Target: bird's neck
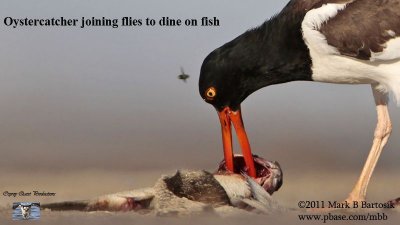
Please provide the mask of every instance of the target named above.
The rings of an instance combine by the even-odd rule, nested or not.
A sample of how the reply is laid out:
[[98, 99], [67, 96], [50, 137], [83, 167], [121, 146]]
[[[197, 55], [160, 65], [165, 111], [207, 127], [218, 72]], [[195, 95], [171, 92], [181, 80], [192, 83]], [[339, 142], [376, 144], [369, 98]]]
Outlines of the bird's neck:
[[247, 68], [248, 85], [254, 85], [253, 91], [266, 86], [293, 81], [304, 80], [311, 80], [311, 60], [308, 49], [303, 40], [301, 29], [301, 23], [305, 14], [290, 14], [282, 13], [274, 17], [255, 29], [250, 30], [233, 40], [232, 49], [232, 54], [238, 54], [237, 58], [242, 57], [242, 62], [240, 66]]

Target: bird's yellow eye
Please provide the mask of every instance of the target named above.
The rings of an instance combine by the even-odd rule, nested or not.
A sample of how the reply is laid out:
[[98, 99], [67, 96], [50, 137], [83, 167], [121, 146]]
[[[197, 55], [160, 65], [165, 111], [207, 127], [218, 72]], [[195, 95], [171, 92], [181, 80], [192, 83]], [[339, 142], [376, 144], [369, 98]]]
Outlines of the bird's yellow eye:
[[215, 88], [213, 87], [211, 87], [207, 89], [205, 93], [207, 100], [213, 100], [215, 97], [217, 93]]

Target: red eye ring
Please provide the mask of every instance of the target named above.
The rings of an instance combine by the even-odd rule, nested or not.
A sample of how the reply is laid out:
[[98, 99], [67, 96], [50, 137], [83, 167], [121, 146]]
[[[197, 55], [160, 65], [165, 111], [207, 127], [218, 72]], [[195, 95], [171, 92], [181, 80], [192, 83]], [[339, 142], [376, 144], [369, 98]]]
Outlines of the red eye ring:
[[213, 100], [217, 94], [217, 92], [215, 88], [213, 87], [211, 87], [207, 89], [205, 93], [206, 99], [209, 100]]

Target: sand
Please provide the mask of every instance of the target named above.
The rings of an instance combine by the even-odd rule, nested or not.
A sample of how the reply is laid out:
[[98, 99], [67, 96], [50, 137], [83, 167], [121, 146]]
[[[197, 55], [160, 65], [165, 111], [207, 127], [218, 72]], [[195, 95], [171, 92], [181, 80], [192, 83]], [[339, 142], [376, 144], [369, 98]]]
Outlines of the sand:
[[[162, 174], [171, 174], [175, 171], [110, 171], [86, 170], [84, 171], [46, 171], [32, 172], [24, 171], [0, 172], [0, 185], [2, 193], [23, 191], [27, 193], [36, 190], [42, 192], [54, 192], [56, 196], [40, 197], [11, 197], [1, 196], [0, 212], [1, 224], [15, 224], [11, 219], [11, 203], [18, 201], [37, 201], [44, 203], [63, 201], [90, 199], [101, 195], [139, 188], [152, 186]], [[271, 215], [260, 215], [228, 207], [220, 208], [218, 214], [209, 212], [183, 217], [160, 217], [152, 215], [142, 215], [132, 212], [95, 212], [91, 213], [79, 212], [58, 212], [42, 211], [41, 219], [33, 223], [48, 224], [75, 224], [80, 223], [91, 224], [206, 224], [228, 223], [232, 225], [249, 223], [256, 224], [310, 224], [311, 222], [299, 221], [298, 215], [302, 214], [297, 211]], [[273, 196], [279, 203], [289, 208], [296, 208], [299, 201], [315, 200], [322, 201], [331, 201], [344, 199], [355, 181], [357, 174], [338, 172], [326, 172], [321, 171], [317, 173], [285, 174], [283, 187]], [[400, 197], [400, 181], [397, 174], [379, 173], [374, 175], [369, 191], [368, 201], [384, 202], [395, 197]], [[385, 212], [389, 219], [378, 221], [357, 221], [350, 224], [397, 224], [400, 219], [400, 211], [391, 210]], [[328, 221], [328, 224], [349, 224], [344, 222]], [[322, 224], [322, 221], [313, 221], [312, 224]], [[369, 212], [365, 211], [357, 213], [365, 214]]]

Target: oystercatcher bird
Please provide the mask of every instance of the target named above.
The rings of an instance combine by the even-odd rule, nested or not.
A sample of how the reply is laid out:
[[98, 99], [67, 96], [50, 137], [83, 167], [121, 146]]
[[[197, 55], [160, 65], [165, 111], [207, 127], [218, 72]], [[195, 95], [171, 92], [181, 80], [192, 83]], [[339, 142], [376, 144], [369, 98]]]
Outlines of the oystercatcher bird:
[[240, 104], [247, 97], [258, 89], [271, 85], [294, 81], [311, 81], [344, 84], [371, 84], [376, 105], [378, 122], [375, 130], [372, 147], [361, 174], [347, 200], [352, 201], [361, 201], [365, 199], [368, 184], [381, 152], [388, 140], [392, 129], [388, 109], [388, 94], [392, 93], [395, 101], [400, 104], [400, 0], [291, 0], [280, 13], [265, 22], [259, 27], [249, 30], [236, 38], [213, 51], [206, 57], [202, 65], [199, 81], [199, 91], [202, 98], [216, 108], [221, 123], [224, 154], [228, 170], [233, 171], [231, 123], [233, 123], [248, 169], [247, 173], [253, 177], [257, 176], [248, 139], [243, 125]]

